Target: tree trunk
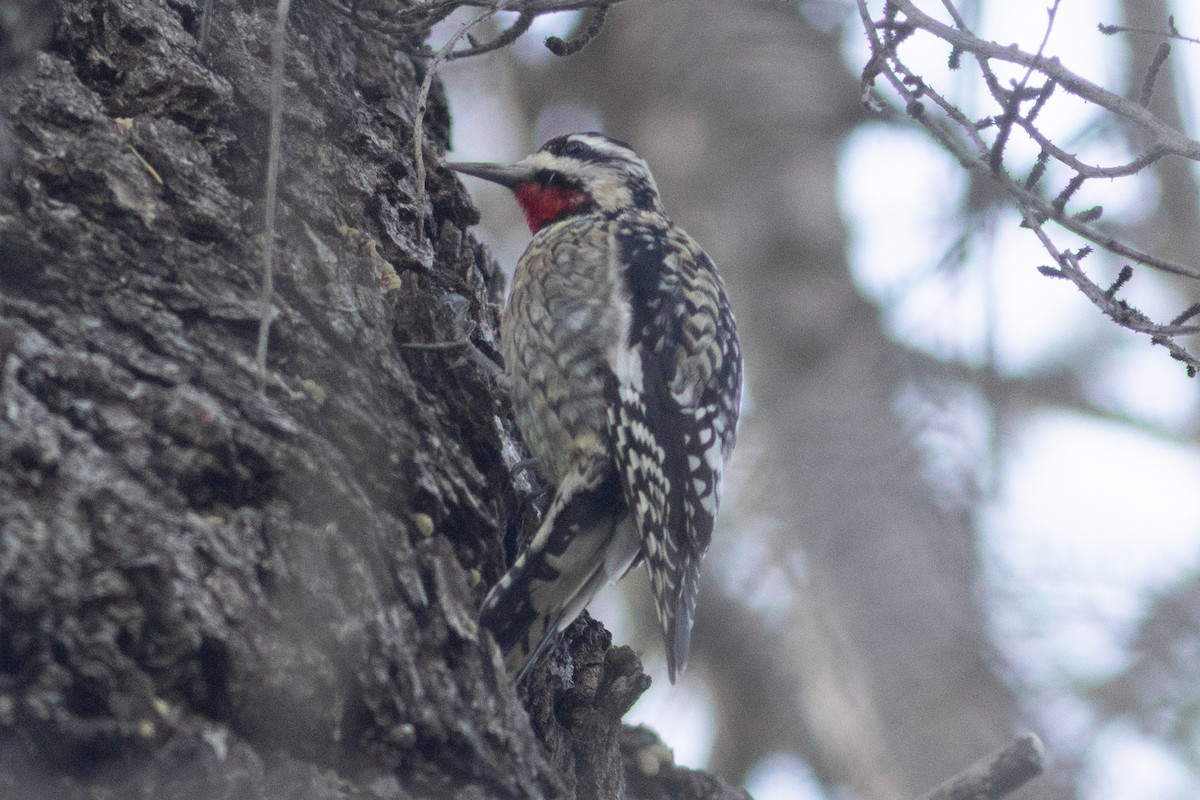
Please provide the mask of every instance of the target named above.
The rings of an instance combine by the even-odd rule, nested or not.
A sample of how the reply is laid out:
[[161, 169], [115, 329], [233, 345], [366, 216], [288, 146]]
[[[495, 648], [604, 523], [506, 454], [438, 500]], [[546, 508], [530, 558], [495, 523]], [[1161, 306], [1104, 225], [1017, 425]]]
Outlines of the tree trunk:
[[[520, 697], [475, 618], [484, 591], [533, 519], [533, 488], [512, 477], [520, 449], [493, 373], [501, 276], [466, 230], [478, 215], [447, 171], [430, 168], [425, 198], [417, 199], [411, 117], [426, 64], [415, 37], [404, 42], [365, 31], [321, 2], [296, 3], [288, 23], [272, 326], [264, 391], [255, 365], [270, 89], [268, 67], [274, 3], [216, 0], [207, 51], [198, 48], [204, 0], [76, 0], [54, 8], [27, 0], [0, 4], [0, 20], [28, 21], [4, 33], [0, 87], [9, 126], [0, 203], [0, 793], [5, 797], [260, 797], [624, 797], [628, 763], [638, 796], [740, 796], [702, 774], [645, 765], [654, 737], [621, 731], [619, 718], [647, 684], [636, 659], [590, 620], [576, 623], [570, 649]], [[426, 118], [428, 162], [445, 147], [449, 114], [436, 87]], [[55, 14], [45, 51], [36, 53], [38, 25]]]

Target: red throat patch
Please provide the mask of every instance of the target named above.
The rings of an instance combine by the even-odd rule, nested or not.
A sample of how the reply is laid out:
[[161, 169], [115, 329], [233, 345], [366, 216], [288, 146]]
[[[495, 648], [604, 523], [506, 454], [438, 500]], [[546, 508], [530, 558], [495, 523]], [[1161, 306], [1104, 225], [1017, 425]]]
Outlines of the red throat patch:
[[531, 232], [535, 233], [547, 224], [559, 218], [566, 212], [586, 204], [589, 199], [587, 194], [579, 191], [550, 186], [544, 186], [538, 183], [531, 182], [518, 185], [515, 189], [516, 198], [524, 213]]

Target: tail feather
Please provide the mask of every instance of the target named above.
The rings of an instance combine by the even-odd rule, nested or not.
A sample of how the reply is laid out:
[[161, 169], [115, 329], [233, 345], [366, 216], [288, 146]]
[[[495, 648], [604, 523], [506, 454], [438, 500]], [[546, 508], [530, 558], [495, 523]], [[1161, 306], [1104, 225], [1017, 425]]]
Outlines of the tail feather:
[[597, 457], [582, 464], [563, 480], [547, 514], [529, 546], [489, 592], [480, 614], [481, 624], [492, 632], [505, 657], [507, 667], [520, 680], [557, 633], [569, 626], [604, 584], [623, 575], [639, 551], [640, 541], [625, 508], [620, 482], [611, 464]]
[[691, 636], [698, 597], [700, 566], [698, 558], [686, 558], [680, 568], [680, 585], [674, 598], [665, 600], [666, 616], [662, 623], [669, 679], [673, 684], [685, 669], [690, 648]]

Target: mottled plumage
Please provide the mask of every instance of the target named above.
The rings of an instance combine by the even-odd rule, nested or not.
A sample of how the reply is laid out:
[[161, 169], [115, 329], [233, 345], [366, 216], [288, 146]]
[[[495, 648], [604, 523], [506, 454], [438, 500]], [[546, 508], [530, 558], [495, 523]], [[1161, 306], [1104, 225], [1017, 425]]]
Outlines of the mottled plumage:
[[517, 165], [451, 165], [457, 170], [510, 186], [521, 204], [535, 236], [518, 263], [502, 323], [502, 342], [517, 423], [531, 452], [556, 487], [554, 499], [533, 539], [487, 596], [481, 615], [516, 672], [526, 670], [555, 633], [568, 626], [604, 584], [620, 577], [641, 557], [648, 566], [672, 682], [686, 662], [696, 603], [700, 564], [711, 538], [723, 465], [733, 448], [740, 403], [741, 357], [733, 318], [719, 274], [698, 243], [666, 217], [648, 166], [626, 145], [595, 133], [558, 137]]

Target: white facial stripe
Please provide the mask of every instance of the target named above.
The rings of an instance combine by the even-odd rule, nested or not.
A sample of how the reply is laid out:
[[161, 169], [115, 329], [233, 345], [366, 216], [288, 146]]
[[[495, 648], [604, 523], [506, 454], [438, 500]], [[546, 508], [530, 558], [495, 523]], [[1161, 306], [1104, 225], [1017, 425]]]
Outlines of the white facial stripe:
[[657, 206], [657, 188], [646, 162], [631, 150], [600, 136], [588, 134], [572, 134], [568, 140], [581, 142], [595, 152], [591, 158], [580, 158], [564, 155], [556, 155], [546, 150], [539, 150], [519, 162], [520, 166], [559, 174], [581, 186], [601, 210], [618, 209], [638, 204], [644, 208], [646, 204], [642, 194], [634, 195], [646, 187], [653, 196], [653, 203]]
[[572, 173], [576, 173], [583, 169], [584, 163], [578, 159], [562, 156], [557, 156], [545, 151], [538, 151], [517, 163], [523, 166], [528, 166], [538, 169], [550, 169], [558, 171], [568, 171]]
[[630, 162], [645, 167], [645, 162], [637, 154], [630, 150], [601, 137], [584, 134], [578, 134], [569, 136], [569, 140], [582, 142], [591, 149], [611, 158]]

